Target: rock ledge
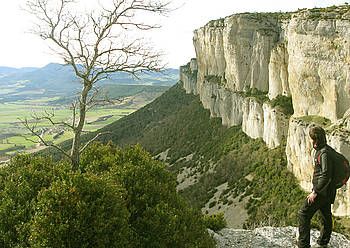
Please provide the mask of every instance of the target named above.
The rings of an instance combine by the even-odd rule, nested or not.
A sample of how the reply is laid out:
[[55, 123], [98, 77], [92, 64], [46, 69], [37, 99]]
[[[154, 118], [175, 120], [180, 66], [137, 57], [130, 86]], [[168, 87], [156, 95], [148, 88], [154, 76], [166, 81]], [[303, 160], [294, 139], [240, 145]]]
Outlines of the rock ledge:
[[[298, 229], [295, 227], [263, 227], [261, 228], [257, 228], [253, 230], [231, 229], [226, 228], [222, 230], [217, 233], [210, 231], [217, 243], [217, 248], [278, 248], [297, 247], [297, 241]], [[328, 246], [330, 248], [341, 248], [350, 247], [350, 240], [346, 239], [344, 235], [337, 233], [333, 232], [332, 237]], [[311, 233], [311, 245], [316, 245], [316, 241], [320, 231], [312, 230]]]

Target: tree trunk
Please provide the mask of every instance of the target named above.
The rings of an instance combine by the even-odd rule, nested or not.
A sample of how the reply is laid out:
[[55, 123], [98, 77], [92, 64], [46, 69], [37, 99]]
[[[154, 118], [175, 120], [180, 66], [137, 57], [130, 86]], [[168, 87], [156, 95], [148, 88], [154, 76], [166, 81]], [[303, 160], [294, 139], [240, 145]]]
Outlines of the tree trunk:
[[88, 94], [91, 89], [92, 88], [90, 83], [88, 82], [84, 82], [84, 87], [81, 94], [79, 104], [79, 121], [77, 126], [75, 127], [74, 132], [74, 136], [72, 145], [71, 150], [71, 158], [72, 170], [75, 171], [79, 169], [80, 158], [80, 154], [81, 138], [82, 132], [85, 122], [86, 114], [86, 110], [87, 112], [86, 106]]

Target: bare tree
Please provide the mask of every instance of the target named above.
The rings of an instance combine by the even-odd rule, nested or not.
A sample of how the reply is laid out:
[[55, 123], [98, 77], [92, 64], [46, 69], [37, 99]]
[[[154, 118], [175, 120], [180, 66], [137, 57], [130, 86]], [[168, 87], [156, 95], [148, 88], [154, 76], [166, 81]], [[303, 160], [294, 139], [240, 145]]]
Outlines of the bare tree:
[[157, 24], [151, 23], [144, 16], [151, 16], [155, 14], [163, 15], [169, 12], [169, 2], [162, 2], [162, 0], [111, 0], [105, 5], [99, 4], [99, 8], [92, 11], [80, 12], [73, 6], [78, 2], [74, 0], [28, 0], [25, 9], [35, 16], [38, 22], [32, 31], [44, 40], [51, 42], [51, 49], [63, 59], [64, 63], [72, 67], [76, 75], [80, 80], [82, 87], [76, 102], [72, 103], [72, 119], [68, 122], [55, 123], [52, 115], [48, 114], [40, 118], [49, 120], [53, 124], [63, 125], [71, 129], [74, 135], [70, 152], [65, 152], [57, 146], [47, 143], [35, 130], [26, 119], [23, 124], [46, 145], [50, 145], [55, 147], [71, 160], [73, 170], [77, 170], [79, 166], [80, 153], [94, 140], [102, 133], [97, 134], [94, 138], [82, 146], [81, 139], [87, 111], [95, 104], [96, 94], [92, 93], [97, 82], [107, 78], [110, 73], [119, 72], [126, 72], [136, 76], [139, 71], [159, 71], [162, 67], [160, 60], [160, 53], [147, 46], [143, 39], [136, 36], [135, 32], [147, 31], [161, 27]]

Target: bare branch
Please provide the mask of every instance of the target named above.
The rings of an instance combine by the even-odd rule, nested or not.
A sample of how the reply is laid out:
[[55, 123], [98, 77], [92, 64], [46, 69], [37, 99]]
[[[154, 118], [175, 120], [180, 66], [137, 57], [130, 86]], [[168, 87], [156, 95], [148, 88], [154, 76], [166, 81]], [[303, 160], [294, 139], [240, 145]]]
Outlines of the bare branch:
[[[87, 112], [91, 110], [93, 108], [97, 106], [102, 106], [110, 104], [114, 105], [115, 104], [113, 100], [110, 99], [107, 93], [106, 92], [103, 96], [103, 98], [101, 98], [100, 90], [99, 89], [95, 89], [93, 96], [91, 96], [89, 101], [87, 105]], [[122, 102], [122, 99], [116, 99], [117, 101]]]
[[[58, 150], [67, 157], [70, 158], [70, 155], [60, 147], [52, 143], [48, 143], [36, 130], [37, 122], [36, 122], [31, 126], [27, 118], [23, 119], [19, 119], [22, 124], [31, 134], [39, 139], [41, 143], [48, 147], [52, 147]], [[23, 137], [27, 140], [34, 143], [36, 143], [38, 142], [34, 140], [25, 136], [21, 136]]]
[[79, 151], [81, 153], [93, 142], [98, 138], [103, 135], [113, 133], [109, 131], [106, 132], [103, 132], [99, 133], [93, 138], [88, 141]]
[[67, 127], [74, 130], [74, 126], [66, 122], [62, 121], [54, 121], [55, 113], [53, 109], [52, 112], [48, 112], [46, 109], [44, 112], [44, 115], [39, 116], [37, 113], [33, 113], [32, 116], [35, 120], [39, 121], [42, 120], [46, 120], [50, 122], [51, 124], [55, 126], [56, 125], [66, 126]]

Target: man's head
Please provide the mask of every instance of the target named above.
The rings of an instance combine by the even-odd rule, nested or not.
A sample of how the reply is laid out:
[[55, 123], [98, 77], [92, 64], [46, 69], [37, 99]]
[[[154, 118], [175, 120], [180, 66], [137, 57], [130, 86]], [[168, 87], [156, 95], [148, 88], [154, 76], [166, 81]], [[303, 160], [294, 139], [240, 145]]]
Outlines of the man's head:
[[326, 135], [325, 131], [322, 127], [316, 126], [312, 126], [309, 131], [309, 135], [312, 140], [313, 144], [314, 149], [321, 148], [326, 145], [327, 141], [326, 140]]

